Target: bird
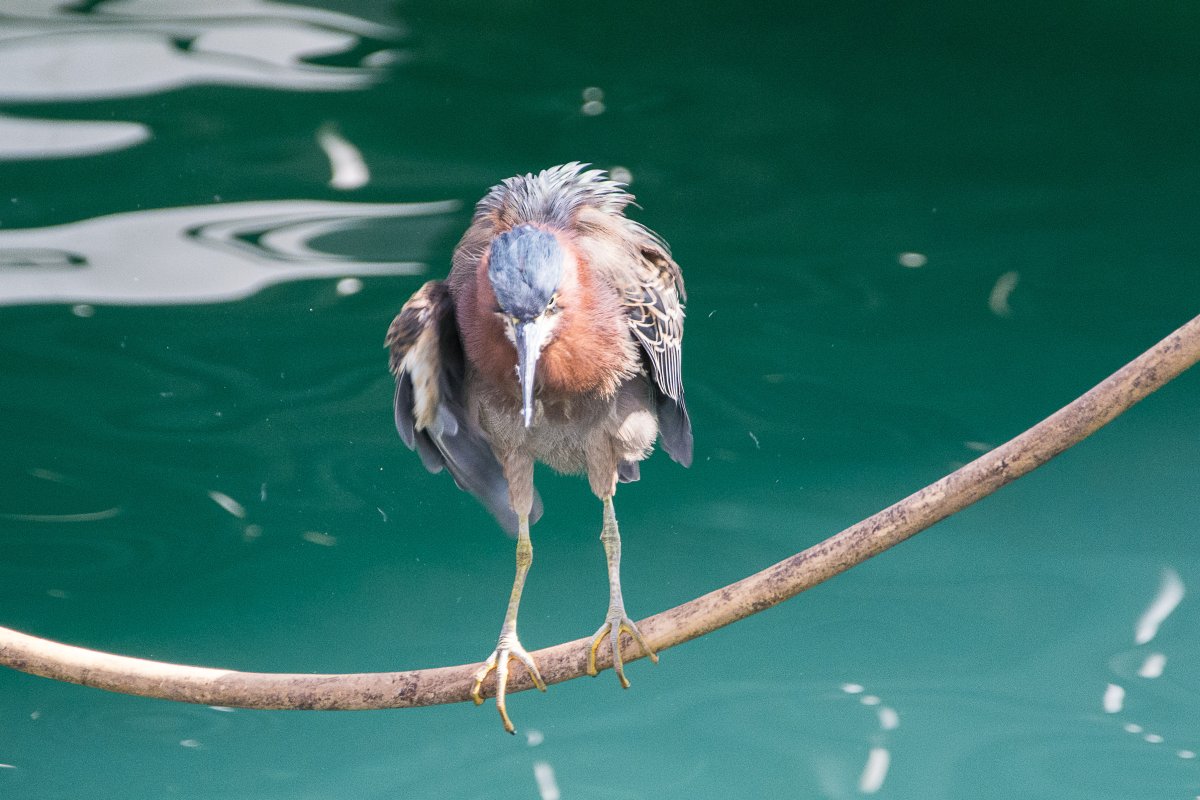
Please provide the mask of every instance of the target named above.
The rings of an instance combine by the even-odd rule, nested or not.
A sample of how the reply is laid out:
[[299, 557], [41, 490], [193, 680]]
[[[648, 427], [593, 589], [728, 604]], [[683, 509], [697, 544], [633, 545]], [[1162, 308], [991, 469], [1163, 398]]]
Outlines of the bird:
[[620, 643], [625, 632], [655, 664], [657, 656], [626, 611], [620, 581], [621, 542], [613, 501], [618, 483], [639, 480], [639, 462], [649, 456], [657, 439], [674, 462], [691, 466], [693, 437], [682, 384], [681, 359], [685, 290], [680, 268], [662, 237], [624, 214], [635, 199], [625, 185], [585, 163], [573, 162], [502, 180], [477, 203], [470, 224], [454, 251], [448, 278], [426, 282], [402, 307], [384, 338], [395, 383], [394, 418], [400, 437], [432, 474], [447, 470], [460, 488], [474, 495], [516, 541], [516, 573], [496, 648], [475, 673], [470, 694], [476, 705], [483, 704], [483, 681], [494, 670], [496, 703], [505, 731], [516, 733], [505, 704], [510, 661], [523, 663], [537, 689], [547, 688], [535, 662], [517, 636], [518, 609], [533, 555], [530, 528], [542, 515], [542, 502], [534, 486], [534, 465], [539, 462], [562, 474], [583, 474], [602, 507], [601, 539], [606, 558], [610, 602], [603, 622], [592, 638], [586, 670], [595, 677], [597, 652], [607, 637], [619, 684], [628, 689]]

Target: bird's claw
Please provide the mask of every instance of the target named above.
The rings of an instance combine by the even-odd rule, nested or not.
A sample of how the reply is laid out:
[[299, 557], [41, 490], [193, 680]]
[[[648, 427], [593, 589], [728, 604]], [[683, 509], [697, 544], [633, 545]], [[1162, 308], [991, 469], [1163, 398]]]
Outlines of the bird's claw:
[[620, 636], [622, 632], [628, 633], [641, 648], [645, 655], [654, 663], [658, 663], [658, 657], [654, 650], [650, 647], [633, 621], [626, 616], [623, 608], [610, 609], [609, 616], [593, 637], [587, 663], [587, 673], [593, 677], [597, 675], [596, 658], [597, 652], [606, 637], [610, 640], [613, 667], [623, 688], [629, 688], [630, 684], [624, 673], [624, 665], [620, 647]]
[[497, 647], [475, 674], [473, 686], [470, 693], [472, 699], [476, 705], [481, 705], [484, 701], [482, 685], [488, 674], [494, 670], [496, 674], [496, 705], [506, 731], [511, 734], [515, 734], [515, 728], [506, 711], [506, 696], [510, 659], [517, 659], [525, 666], [535, 687], [542, 691], [546, 691], [546, 685], [532, 657], [514, 636], [502, 636]]

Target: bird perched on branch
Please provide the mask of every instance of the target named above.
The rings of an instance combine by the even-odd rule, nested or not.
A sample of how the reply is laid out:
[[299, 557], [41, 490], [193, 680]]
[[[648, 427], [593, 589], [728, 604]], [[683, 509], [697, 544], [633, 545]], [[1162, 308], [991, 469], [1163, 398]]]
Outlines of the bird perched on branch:
[[529, 526], [541, 516], [542, 506], [533, 484], [534, 463], [541, 461], [560, 473], [584, 473], [603, 507], [601, 539], [607, 556], [610, 602], [604, 622], [592, 639], [587, 671], [596, 675], [596, 654], [607, 636], [616, 675], [627, 689], [620, 643], [625, 631], [654, 662], [657, 657], [625, 610], [619, 577], [620, 539], [612, 500], [618, 483], [638, 480], [640, 461], [649, 455], [657, 437], [673, 460], [690, 466], [693, 444], [681, 377], [684, 288], [680, 270], [661, 237], [623, 214], [634, 197], [602, 171], [572, 163], [502, 181], [477, 204], [471, 225], [456, 248], [447, 280], [427, 282], [406, 302], [385, 337], [395, 381], [395, 422], [402, 438], [432, 473], [447, 469], [460, 487], [476, 496], [517, 540], [516, 575], [497, 646], [476, 674], [471, 697], [480, 705], [484, 679], [495, 670], [497, 706], [506, 730], [515, 732], [504, 705], [510, 658], [522, 662], [536, 687], [546, 690], [536, 664], [517, 638], [517, 612], [532, 556]]

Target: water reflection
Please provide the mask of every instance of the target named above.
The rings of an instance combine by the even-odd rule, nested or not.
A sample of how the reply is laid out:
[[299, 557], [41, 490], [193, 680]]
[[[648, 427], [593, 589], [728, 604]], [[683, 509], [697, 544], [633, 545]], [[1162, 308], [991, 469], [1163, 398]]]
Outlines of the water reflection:
[[[1134, 641], [1138, 647], [1151, 643], [1158, 635], [1160, 627], [1177, 608], [1186, 594], [1186, 588], [1181, 577], [1174, 568], [1164, 568], [1158, 590], [1151, 602], [1139, 617], [1135, 626]], [[1148, 680], [1161, 679], [1165, 672], [1168, 658], [1164, 652], [1135, 650], [1120, 654], [1112, 659], [1112, 668], [1125, 678], [1136, 677]], [[1122, 684], [1108, 683], [1102, 699], [1102, 707], [1107, 714], [1116, 715], [1125, 711], [1128, 692]], [[1156, 745], [1167, 743], [1167, 737], [1139, 722], [1130, 721], [1121, 725], [1124, 732], [1138, 737], [1148, 744]], [[1186, 747], [1175, 750], [1175, 756], [1181, 760], [1188, 761], [1196, 757], [1195, 750]], [[1135, 672], [1133, 665], [1139, 662]]]
[[83, 14], [62, 3], [26, 1], [6, 4], [6, 13], [0, 17], [0, 100], [11, 102], [81, 101], [150, 94], [192, 85], [211, 84], [307, 91], [342, 91], [363, 88], [381, 77], [383, 70], [377, 57], [355, 66], [316, 64], [309, 59], [345, 54], [360, 46], [365, 37], [391, 42], [402, 33], [398, 29], [330, 11], [282, 3], [248, 0], [206, 5], [199, 15], [193, 2], [100, 2]]
[[1107, 685], [1102, 701], [1102, 705], [1105, 712], [1111, 714], [1119, 713], [1124, 708], [1125, 691], [1123, 687], [1117, 684], [1111, 683]]
[[871, 744], [858, 781], [858, 791], [862, 794], [875, 794], [881, 790], [888, 774], [891, 764], [891, 751], [887, 745], [887, 734], [899, 728], [900, 720], [898, 712], [893, 708], [883, 703], [882, 698], [877, 695], [865, 693], [865, 687], [857, 683], [843, 683], [841, 689], [847, 695], [858, 696], [860, 704], [865, 707], [877, 709], [878, 730], [871, 735]]
[[28, 160], [84, 156], [126, 149], [147, 141], [151, 136], [149, 126], [133, 122], [25, 119], [12, 116], [0, 116], [0, 160]]
[[217, 490], [210, 490], [207, 495], [223, 509], [238, 519], [245, 519], [247, 514], [245, 507], [235, 499], [224, 493]]
[[337, 130], [336, 126], [328, 124], [319, 129], [317, 137], [318, 143], [329, 158], [331, 166], [331, 176], [329, 184], [332, 188], [343, 190], [351, 190], [360, 188], [366, 185], [370, 178], [369, 170], [359, 150]]
[[[359, 204], [307, 201], [269, 201], [137, 211], [42, 228], [0, 231], [0, 305], [47, 303], [144, 304], [212, 303], [244, 298], [268, 286], [294, 280], [344, 276], [416, 274], [424, 270], [423, 259], [459, 205], [455, 201], [399, 204]], [[412, 260], [370, 261], [357, 254], [371, 251], [382, 238], [392, 242], [398, 255]]]
[[1147, 655], [1137, 673], [1139, 677], [1152, 679], [1162, 677], [1166, 663], [1166, 657], [1164, 653], [1152, 652]]
[[239, 713], [235, 710], [217, 707], [162, 703], [133, 708], [109, 701], [98, 701], [94, 703], [49, 708], [46, 713], [40, 713], [33, 721], [47, 731], [49, 741], [64, 745], [72, 740], [76, 730], [83, 730], [99, 736], [137, 743], [146, 748], [176, 747], [194, 748], [221, 741], [233, 730], [247, 730], [263, 736], [274, 736], [282, 726], [280, 719], [271, 715]]
[[1020, 279], [1020, 272], [1010, 271], [1001, 275], [996, 281], [989, 295], [988, 306], [991, 312], [999, 317], [1009, 317], [1013, 314], [1009, 299]]
[[859, 791], [864, 794], [872, 794], [877, 792], [881, 789], [890, 765], [890, 751], [881, 747], [874, 747], [869, 750], [867, 761], [859, 782]]
[[[337, 12], [279, 2], [238, 0], [206, 5], [198, 15], [195, 3], [127, 0], [72, 5], [58, 0], [18, 0], [4, 4], [0, 17], [0, 102], [33, 104], [71, 102], [80, 103], [154, 94], [196, 85], [216, 85], [294, 91], [356, 91], [377, 83], [405, 55], [394, 46], [403, 31], [396, 25], [384, 25]], [[131, 148], [152, 139], [152, 129], [144, 122], [113, 120], [107, 108], [102, 119], [36, 119], [29, 115], [0, 117], [0, 161], [87, 156]]]
[[[0, 497], [0, 518], [5, 556], [0, 565], [4, 591], [38, 593], [62, 601], [117, 580], [126, 585], [172, 573], [182, 563], [196, 565], [221, 563], [237, 552], [235, 535], [214, 520], [209, 537], [193, 537], [169, 524], [153, 505], [159, 501], [166, 507], [187, 508], [201, 520], [206, 517], [193, 500], [195, 492], [180, 480], [153, 482], [149, 469], [135, 469], [112, 458], [103, 477], [94, 468], [80, 471], [89, 478], [66, 477], [58, 481], [47, 478], [41, 469], [7, 469], [0, 473], [5, 490]], [[126, 482], [141, 486], [154, 497], [154, 503], [128, 488]]]
[[540, 800], [559, 800], [561, 796], [554, 769], [547, 761], [534, 761], [533, 768], [535, 780], [539, 794]]
[[10, 491], [0, 503], [0, 520], [15, 522], [56, 523], [90, 522], [111, 519], [121, 514], [121, 506], [111, 504], [98, 492], [92, 490], [82, 482], [51, 470], [35, 467], [13, 474], [4, 475], [4, 484]]
[[1182, 580], [1176, 571], [1168, 568], [1164, 571], [1159, 590], [1154, 599], [1138, 620], [1135, 633], [1135, 643], [1139, 645], [1146, 644], [1155, 638], [1161, 625], [1179, 605], [1186, 592]]

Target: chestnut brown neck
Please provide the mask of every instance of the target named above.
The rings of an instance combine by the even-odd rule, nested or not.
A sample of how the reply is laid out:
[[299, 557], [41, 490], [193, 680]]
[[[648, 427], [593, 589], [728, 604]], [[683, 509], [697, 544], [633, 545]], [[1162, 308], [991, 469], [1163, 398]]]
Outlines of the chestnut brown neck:
[[616, 293], [613, 289], [595, 280], [587, 264], [578, 253], [574, 253], [574, 280], [564, 281], [560, 294], [561, 317], [553, 338], [542, 352], [539, 368], [542, 390], [550, 394], [586, 394], [611, 396], [623, 381], [631, 377], [636, 368], [628, 325]]
[[[537, 394], [544, 400], [552, 401], [580, 395], [611, 396], [637, 369], [637, 358], [616, 290], [596, 281], [577, 251], [572, 248], [558, 295], [560, 315], [553, 337], [542, 351], [537, 368]], [[503, 393], [518, 398], [515, 348], [505, 334], [504, 324], [495, 312], [496, 302], [484, 262], [476, 271], [475, 278], [458, 299], [460, 311], [458, 319], [467, 358], [482, 377]]]

